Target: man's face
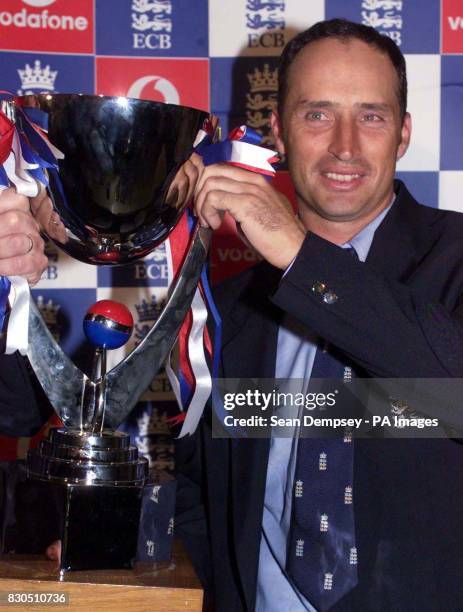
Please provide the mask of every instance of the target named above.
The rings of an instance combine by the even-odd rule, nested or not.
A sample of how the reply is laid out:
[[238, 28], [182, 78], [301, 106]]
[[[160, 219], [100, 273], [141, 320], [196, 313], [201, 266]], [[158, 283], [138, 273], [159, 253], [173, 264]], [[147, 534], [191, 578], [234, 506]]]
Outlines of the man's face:
[[367, 223], [389, 204], [393, 191], [393, 180], [396, 162], [406, 151], [410, 135], [410, 117], [401, 120], [397, 95], [398, 77], [389, 58], [375, 48], [355, 39], [344, 42], [334, 39], [325, 39], [310, 44], [299, 52], [289, 69], [287, 92], [282, 117], [273, 116], [272, 123], [279, 151], [286, 154], [290, 171], [296, 190], [302, 220], [316, 217], [335, 222], [362, 221]]

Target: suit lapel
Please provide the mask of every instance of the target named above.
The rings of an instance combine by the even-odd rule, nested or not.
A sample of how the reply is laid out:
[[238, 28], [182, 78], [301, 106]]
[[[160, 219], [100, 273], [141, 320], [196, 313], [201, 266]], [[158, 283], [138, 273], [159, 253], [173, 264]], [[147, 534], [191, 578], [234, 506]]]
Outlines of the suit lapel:
[[405, 283], [409, 280], [420, 261], [432, 247], [436, 239], [429, 217], [429, 210], [418, 204], [410, 194], [403, 183], [397, 180], [396, 185], [397, 198], [391, 209], [376, 231], [366, 262], [379, 271], [388, 279]]

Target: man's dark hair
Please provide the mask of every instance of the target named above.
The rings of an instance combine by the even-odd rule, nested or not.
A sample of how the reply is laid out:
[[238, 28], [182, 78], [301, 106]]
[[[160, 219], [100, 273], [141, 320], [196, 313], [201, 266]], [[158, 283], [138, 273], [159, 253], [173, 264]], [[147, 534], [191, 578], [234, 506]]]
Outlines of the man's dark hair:
[[280, 58], [278, 70], [279, 77], [278, 100], [278, 108], [281, 115], [287, 91], [288, 71], [294, 59], [301, 50], [311, 43], [322, 39], [333, 38], [346, 42], [352, 39], [356, 39], [374, 47], [388, 56], [394, 66], [398, 79], [399, 86], [397, 93], [402, 120], [407, 110], [407, 82], [405, 58], [400, 50], [393, 40], [387, 36], [381, 34], [374, 28], [342, 19], [334, 19], [318, 22], [308, 29], [300, 33], [288, 42]]

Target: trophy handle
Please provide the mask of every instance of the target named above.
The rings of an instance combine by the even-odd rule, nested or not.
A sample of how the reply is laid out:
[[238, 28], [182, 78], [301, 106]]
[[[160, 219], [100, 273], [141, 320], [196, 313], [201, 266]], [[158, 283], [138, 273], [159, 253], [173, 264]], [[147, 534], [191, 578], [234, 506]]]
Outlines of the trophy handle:
[[189, 309], [199, 282], [203, 266], [207, 256], [211, 235], [211, 229], [200, 227], [198, 222], [193, 233], [191, 246], [176, 280], [170, 291], [170, 296], [161, 314], [147, 335], [138, 346], [106, 375], [106, 398], [105, 427], [116, 428], [127, 417], [166, 359], [174, 343]]
[[81, 416], [80, 418], [81, 399], [85, 385], [91, 382], [88, 378], [72, 361], [64, 352], [49, 331], [33, 299], [31, 299], [29, 314], [29, 343], [27, 356], [44, 391], [56, 412], [66, 426], [80, 426]]
[[[147, 335], [139, 345], [105, 376], [105, 427], [115, 428], [127, 417], [166, 359], [176, 339], [194, 296], [207, 255], [212, 231], [196, 224], [190, 248], [176, 280], [170, 291], [170, 297], [160, 316]], [[29, 345], [27, 355], [36, 375], [50, 402], [65, 426], [81, 428], [89, 424], [82, 421], [82, 407], [88, 403], [97, 391], [98, 381], [93, 381], [80, 370], [64, 352], [49, 331], [35, 303], [31, 299], [29, 319]]]

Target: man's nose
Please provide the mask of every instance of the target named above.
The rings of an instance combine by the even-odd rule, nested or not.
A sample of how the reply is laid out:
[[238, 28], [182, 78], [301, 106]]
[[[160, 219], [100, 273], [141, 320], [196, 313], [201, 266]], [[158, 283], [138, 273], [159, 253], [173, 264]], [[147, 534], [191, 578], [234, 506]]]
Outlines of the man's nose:
[[338, 159], [342, 161], [350, 161], [358, 156], [359, 152], [359, 140], [357, 128], [355, 121], [350, 118], [339, 118], [336, 122], [332, 133], [332, 137], [328, 151]]

